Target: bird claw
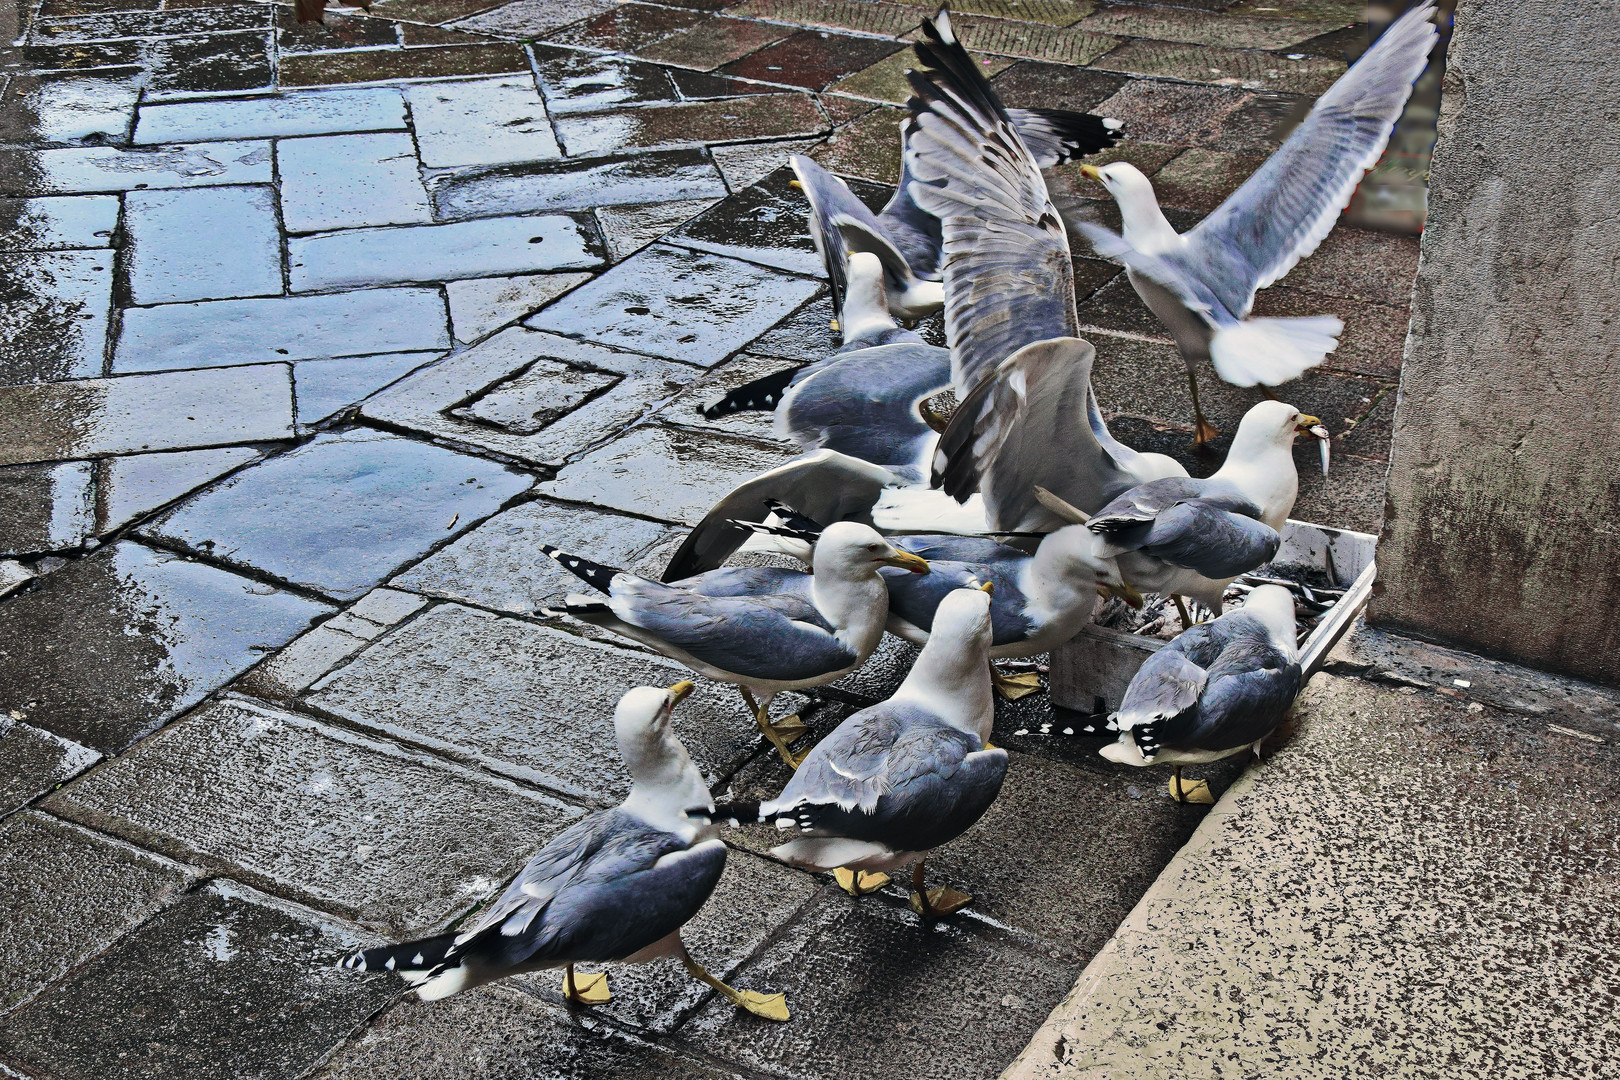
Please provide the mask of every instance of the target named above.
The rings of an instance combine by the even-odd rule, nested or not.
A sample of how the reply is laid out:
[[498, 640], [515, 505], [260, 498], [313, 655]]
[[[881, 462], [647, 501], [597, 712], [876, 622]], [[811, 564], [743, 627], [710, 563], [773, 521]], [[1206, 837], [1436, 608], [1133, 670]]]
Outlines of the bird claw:
[[853, 871], [840, 866], [833, 871], [835, 882], [851, 897], [859, 897], [878, 891], [892, 880], [888, 874], [863, 871]]
[[935, 918], [946, 915], [952, 914], [971, 903], [972, 897], [946, 886], [927, 890], [926, 897], [916, 892], [910, 894], [909, 901], [912, 911], [925, 918]]
[[783, 993], [765, 994], [749, 990], [738, 991], [737, 1006], [752, 1014], [772, 1021], [787, 1022], [790, 1018]]
[[1014, 675], [1006, 675], [993, 670], [992, 683], [997, 693], [1006, 700], [1017, 700], [1040, 690], [1040, 682], [1039, 675], [1033, 671]]
[[1167, 786], [1172, 798], [1179, 803], [1198, 805], [1214, 805], [1215, 799], [1206, 780], [1184, 780], [1178, 777], [1172, 777]]
[[603, 1005], [611, 1001], [612, 997], [608, 982], [608, 976], [604, 971], [595, 973], [575, 973], [572, 978], [572, 993], [566, 983], [570, 980], [565, 980], [564, 995], [565, 1000], [578, 1004], [589, 1006]]
[[1195, 438], [1193, 443], [1194, 447], [1204, 447], [1220, 435], [1220, 431], [1206, 420], [1199, 416], [1195, 425]]

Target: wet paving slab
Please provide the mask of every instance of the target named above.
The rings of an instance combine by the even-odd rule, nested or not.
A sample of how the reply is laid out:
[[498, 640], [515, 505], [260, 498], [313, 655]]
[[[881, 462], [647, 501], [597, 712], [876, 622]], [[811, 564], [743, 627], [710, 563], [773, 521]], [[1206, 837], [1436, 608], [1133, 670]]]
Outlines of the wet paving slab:
[[54, 196], [29, 199], [0, 198], [0, 251], [40, 251], [85, 248], [106, 248], [110, 246], [119, 215], [119, 199], [115, 196]]
[[908, 1075], [924, 1080], [995, 1075], [1023, 1049], [1028, 1033], [1068, 991], [1080, 967], [1015, 945], [962, 919], [923, 925], [916, 915], [878, 896], [853, 900], [830, 888], [819, 893], [812, 909], [778, 936], [734, 977], [741, 984], [786, 993], [795, 1022], [773, 1025], [713, 999], [680, 1029], [675, 1044], [737, 1062], [764, 1075], [807, 1078], [835, 1075], [860, 1080], [891, 1075], [893, 1061], [905, 1061]]
[[1102, 8], [1078, 23], [1084, 29], [1117, 36], [1230, 48], [1284, 51], [1318, 35], [1342, 28], [1342, 24], [1295, 18], [1236, 17], [1223, 13], [1194, 11], [1178, 7], [1121, 5]]
[[[690, 675], [688, 668], [662, 658], [587, 641], [567, 632], [448, 603], [433, 608], [379, 640], [303, 695], [310, 707], [372, 731], [457, 758], [485, 769], [602, 806], [618, 804], [631, 785], [613, 734], [613, 707], [631, 686], [668, 686]], [[739, 695], [727, 685], [703, 684], [676, 714], [674, 729], [710, 783], [730, 773], [763, 743]]]
[[1128, 42], [1095, 62], [1100, 69], [1147, 76], [1242, 87], [1246, 89], [1305, 94], [1319, 94], [1333, 84], [1346, 69], [1343, 64], [1327, 58], [1303, 55], [1297, 60], [1271, 54], [1186, 44], [1137, 40]]
[[820, 276], [825, 270], [807, 231], [808, 205], [803, 195], [791, 185], [795, 176], [789, 168], [779, 169], [756, 184], [724, 200], [671, 235], [668, 242], [698, 250], [734, 257], [809, 276]]
[[274, 17], [274, 7], [260, 4], [242, 4], [171, 10], [126, 10], [104, 13], [40, 18], [33, 24], [32, 35], [35, 40], [51, 42], [95, 41], [135, 37], [168, 37], [185, 35], [268, 29]]
[[422, 84], [407, 88], [420, 160], [427, 169], [517, 163], [558, 157], [562, 154], [547, 118], [546, 108], [530, 75], [517, 78]]
[[[62, 788], [44, 804], [54, 812], [195, 863], [216, 867], [273, 892], [334, 909], [392, 935], [427, 930], [463, 914], [517, 870], [537, 847], [535, 839], [560, 830], [577, 818], [579, 810], [497, 778], [243, 698], [219, 700], [142, 742], [138, 749]], [[151, 792], [172, 790], [172, 796], [154, 800]]]
[[537, 82], [549, 112], [554, 115], [601, 111], [619, 106], [657, 102], [672, 103], [680, 99], [666, 69], [620, 56], [592, 54], [570, 49], [538, 45], [532, 47]]
[[663, 38], [690, 27], [707, 17], [703, 11], [658, 6], [641, 3], [626, 3], [596, 18], [545, 34], [544, 42], [606, 53], [633, 53]]
[[125, 196], [124, 225], [127, 241], [122, 253], [131, 301], [144, 305], [277, 294], [282, 293], [281, 238], [276, 218], [275, 189], [267, 185], [132, 191]]
[[139, 67], [122, 67], [87, 73], [66, 72], [13, 75], [0, 94], [0, 141], [11, 143], [70, 143], [82, 141], [122, 142], [128, 135], [141, 88]]
[[101, 374], [111, 300], [113, 261], [111, 250], [0, 253], [0, 292], [7, 300], [0, 312], [0, 335], [7, 343], [0, 361], [0, 385], [38, 380], [93, 377]]
[[636, 50], [640, 57], [657, 63], [703, 71], [712, 70], [789, 36], [792, 32], [791, 28], [764, 23], [716, 16]]
[[555, 123], [559, 139], [570, 156], [598, 156], [633, 150], [663, 149], [700, 144], [806, 136], [826, 132], [830, 125], [812, 97], [801, 94], [768, 94], [715, 101], [686, 102], [675, 105], [652, 105], [602, 114], [561, 116]]
[[[846, 30], [881, 38], [896, 37], [916, 29], [920, 20], [919, 14], [906, 5], [843, 0], [746, 0], [728, 8], [728, 15], [830, 30]], [[972, 11], [972, 6], [953, 5], [953, 10]], [[1023, 4], [1026, 9], [1033, 5]]]
[[589, 214], [556, 214], [480, 219], [444, 224], [343, 230], [290, 239], [287, 245], [290, 288], [299, 291], [418, 282], [426, 279], [447, 280], [540, 271], [591, 269], [604, 264], [606, 255]]
[[314, 627], [265, 662], [255, 667], [234, 685], [236, 689], [264, 700], [294, 702], [301, 692], [380, 635], [410, 616], [428, 603], [427, 598], [393, 589], [381, 588], [372, 591], [338, 616]]
[[697, 253], [656, 243], [554, 303], [524, 324], [529, 326], [703, 366], [711, 366], [757, 337], [821, 288], [818, 281], [783, 274], [729, 258]]
[[165, 505], [260, 456], [263, 451], [259, 447], [239, 446], [212, 449], [129, 455], [105, 459], [96, 463], [94, 534], [105, 535]]
[[619, 262], [661, 238], [714, 204], [715, 200], [684, 200], [680, 201], [615, 207], [599, 207], [594, 212], [608, 249], [611, 262]]
[[308, 87], [377, 82], [404, 79], [432, 79], [520, 73], [528, 70], [527, 56], [520, 47], [504, 44], [448, 46], [289, 55], [280, 59], [278, 84], [283, 87]]
[[227, 141], [125, 151], [110, 147], [66, 148], [40, 151], [0, 150], [0, 184], [5, 194], [23, 195], [116, 192], [142, 188], [173, 188], [229, 184], [269, 184], [272, 180], [270, 143], [253, 141]]
[[[711, 154], [729, 189], [735, 193], [757, 182], [787, 163], [789, 157], [795, 153], [805, 153], [823, 141], [818, 136], [806, 139], [774, 141], [765, 143], [718, 146], [711, 148]], [[836, 99], [824, 98], [825, 103]]]
[[[42, 729], [8, 717], [0, 717], [0, 815], [8, 815], [34, 799], [94, 765], [103, 756], [95, 750]], [[8, 1006], [0, 999], [0, 1010]], [[19, 905], [7, 905], [14, 911]]]
[[555, 464], [614, 437], [694, 379], [699, 373], [684, 365], [512, 326], [467, 351], [458, 353], [404, 381], [365, 404], [362, 414], [377, 421], [539, 464]]
[[465, 529], [529, 486], [531, 478], [483, 460], [407, 439], [362, 429], [340, 434], [325, 434], [290, 452], [243, 471], [143, 528], [150, 535], [333, 597], [352, 600], [378, 584], [393, 571], [454, 536], [458, 524]]
[[127, 309], [123, 312], [121, 332], [114, 352], [113, 371], [127, 372], [344, 356], [393, 351], [444, 349], [451, 345], [445, 301], [437, 288], [385, 288], [315, 296], [233, 300]]
[[429, 223], [434, 219], [419, 173], [415, 143], [407, 132], [380, 132], [279, 140], [276, 149], [282, 219], [289, 234], [361, 227]]
[[691, 525], [696, 524], [719, 499], [746, 479], [791, 460], [797, 454], [781, 446], [726, 436], [651, 425], [636, 428], [624, 437], [565, 466], [554, 480], [541, 483], [538, 490], [553, 497]]
[[205, 371], [161, 372], [121, 378], [79, 380], [0, 387], [0, 464], [77, 459], [101, 455], [234, 444], [290, 438], [292, 434], [292, 403], [290, 373], [286, 365], [255, 365]]
[[879, 107], [840, 127], [831, 138], [807, 154], [826, 169], [842, 177], [856, 177], [892, 187], [898, 182], [900, 171], [900, 125], [908, 115], [904, 109]]
[[591, 1020], [584, 1010], [566, 1010], [508, 985], [489, 985], [439, 1003], [426, 1003], [404, 998], [341, 1047], [316, 1075], [321, 1080], [359, 1080], [386, 1075], [407, 1080], [468, 1076], [513, 1077], [543, 1075], [574, 1080], [636, 1080], [654, 1076], [667, 1080], [734, 1080], [734, 1073], [688, 1055], [677, 1055], [646, 1039], [631, 1036]]
[[518, 275], [459, 280], [445, 283], [454, 337], [460, 342], [469, 343], [478, 341], [495, 331], [539, 309], [558, 296], [590, 279], [588, 272]]
[[711, 158], [700, 148], [571, 162], [547, 163], [472, 171], [434, 174], [426, 181], [435, 209], [441, 220], [549, 210], [584, 209], [600, 206], [725, 197], [727, 189]]
[[271, 97], [202, 101], [142, 106], [136, 122], [133, 141], [137, 144], [160, 144], [373, 131], [405, 130], [404, 97], [398, 89], [377, 87], [346, 90], [300, 92]]
[[813, 31], [803, 31], [721, 68], [721, 73], [766, 82], [794, 85], [816, 90], [824, 89], [838, 79], [867, 67], [904, 48], [899, 42]]
[[[379, 981], [359, 982], [336, 965], [343, 954], [376, 941], [325, 915], [276, 901], [230, 881], [215, 881], [173, 905], [29, 1005], [0, 1021], [0, 1054], [30, 1071], [48, 1062], [51, 1073], [66, 1080], [108, 1080], [154, 1076], [185, 1076], [205, 1080], [292, 1080], [313, 1066], [337, 1040], [387, 1002], [392, 991]], [[84, 1039], [85, 1031], [99, 1031], [98, 1039]]]
[[197, 94], [239, 92], [271, 89], [276, 81], [276, 70], [271, 58], [274, 47], [272, 33], [230, 33], [160, 39], [143, 48], [142, 57], [150, 72], [145, 94], [150, 99], [180, 98]]
[[[194, 881], [197, 873], [165, 858], [39, 813], [25, 811], [0, 822], [0, 895], [12, 932], [0, 948], [0, 1014], [9, 1011], [140, 924], [144, 919], [175, 902]], [[40, 880], [51, 882], [50, 890], [39, 887]]]
[[[912, 93], [904, 72], [916, 64], [915, 55], [908, 49], [904, 49], [837, 80], [827, 89], [831, 93], [898, 105], [904, 104]], [[1008, 58], [991, 57], [975, 54], [985, 75], [993, 76], [1015, 62]]]
[[53, 572], [0, 606], [0, 709], [17, 712], [28, 723], [105, 752], [117, 752], [202, 699], [214, 689], [297, 635], [314, 619], [332, 610], [327, 606], [198, 562], [123, 540]]
[[297, 361], [293, 363], [295, 402], [299, 427], [301, 431], [328, 419], [439, 357], [438, 352], [407, 352], [367, 356]]
[[540, 556], [537, 545], [543, 542], [615, 567], [636, 568], [649, 548], [682, 533], [665, 524], [544, 500], [534, 500], [498, 514], [394, 579], [391, 584], [426, 595], [519, 615], [529, 615], [544, 607], [558, 607], [567, 594], [583, 590], [586, 585], [551, 559]]
[[1019, 108], [1059, 107], [1079, 111], [1089, 111], [1118, 91], [1126, 82], [1125, 77], [1111, 73], [1025, 59], [993, 76], [992, 82], [1006, 105]]
[[88, 462], [65, 462], [52, 465], [17, 465], [0, 468], [0, 557], [65, 550], [78, 547], [93, 530], [94, 496], [92, 468]]
[[455, 22], [457, 27], [524, 39], [538, 37], [554, 29], [576, 23], [610, 11], [618, 0], [516, 0], [499, 6], [490, 5], [493, 9]]
[[1075, 65], [1089, 64], [1119, 44], [1120, 38], [1090, 32], [1075, 26], [1060, 27], [969, 16], [953, 16], [952, 25], [964, 46], [975, 52]]
[[395, 47], [402, 43], [399, 25], [388, 20], [351, 13], [324, 11], [319, 22], [299, 23], [294, 10], [281, 6], [277, 12], [276, 23], [278, 52], [285, 54], [330, 51], [349, 49]]

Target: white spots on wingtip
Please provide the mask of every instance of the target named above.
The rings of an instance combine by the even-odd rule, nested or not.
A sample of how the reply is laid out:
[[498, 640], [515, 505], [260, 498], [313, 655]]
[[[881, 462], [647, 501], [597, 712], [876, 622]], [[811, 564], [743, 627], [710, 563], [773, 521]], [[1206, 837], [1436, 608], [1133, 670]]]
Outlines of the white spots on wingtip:
[[384, 966], [387, 970], [391, 971], [395, 970], [397, 957], [390, 956]]
[[412, 964], [420, 965], [425, 962], [424, 953], [418, 952], [412, 959]]
[[1124, 125], [1122, 121], [1114, 118], [1102, 118], [1102, 123], [1106, 130], [1111, 131], [1121, 131]]

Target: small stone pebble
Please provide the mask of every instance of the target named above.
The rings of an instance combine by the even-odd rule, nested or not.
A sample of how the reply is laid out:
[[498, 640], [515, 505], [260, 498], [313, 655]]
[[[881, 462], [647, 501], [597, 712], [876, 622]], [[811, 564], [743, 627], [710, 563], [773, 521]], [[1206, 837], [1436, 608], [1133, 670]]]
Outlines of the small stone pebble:
[[1127, 786], [1126, 791], [1127, 796], [1134, 800], [1138, 800], [1142, 798], [1142, 792], [1135, 784]]

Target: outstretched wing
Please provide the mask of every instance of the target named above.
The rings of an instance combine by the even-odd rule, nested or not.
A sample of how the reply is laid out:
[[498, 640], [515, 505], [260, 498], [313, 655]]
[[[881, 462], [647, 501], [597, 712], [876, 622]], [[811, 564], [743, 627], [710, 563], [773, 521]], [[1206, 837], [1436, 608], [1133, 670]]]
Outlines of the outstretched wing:
[[1118, 120], [1060, 109], [1029, 109], [1007, 108], [1006, 113], [1037, 166], [1044, 170], [1116, 145], [1124, 125]]
[[788, 389], [776, 411], [775, 428], [780, 437], [791, 439], [806, 449], [828, 448], [875, 464], [926, 467], [926, 451], [935, 436], [918, 411], [918, 404], [950, 386], [950, 355], [947, 350], [917, 342], [875, 346], [836, 357]]
[[763, 522], [770, 513], [768, 500], [777, 500], [817, 521], [829, 524], [843, 519], [870, 522], [872, 509], [887, 486], [909, 483], [912, 479], [882, 466], [830, 450], [816, 450], [745, 481], [722, 498], [688, 535], [661, 577], [668, 583], [719, 567], [745, 542], [751, 532], [734, 521]]
[[1000, 363], [1029, 343], [1077, 334], [1072, 265], [1064, 225], [1052, 203], [1039, 168], [988, 81], [951, 33], [947, 15], [923, 22], [925, 40], [914, 46], [922, 69], [908, 74], [914, 90], [904, 152], [912, 177], [907, 190], [920, 208], [942, 220], [946, 327], [953, 354], [953, 382], [963, 398]]
[[1239, 317], [1248, 314], [1255, 292], [1281, 278], [1301, 259], [1312, 253], [1332, 228], [1365, 171], [1377, 161], [1437, 38], [1434, 3], [1425, 0], [1397, 20], [1315, 104], [1308, 116], [1259, 170], [1187, 235], [1188, 246], [1169, 258], [1201, 266], [1199, 274], [1225, 308]]

